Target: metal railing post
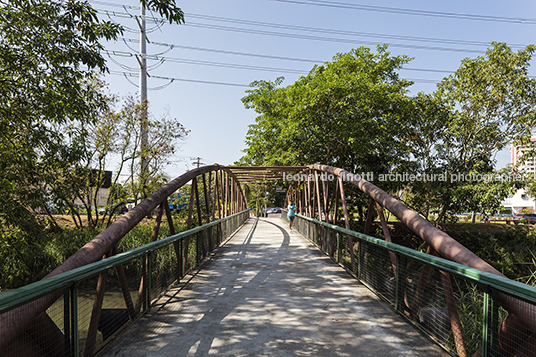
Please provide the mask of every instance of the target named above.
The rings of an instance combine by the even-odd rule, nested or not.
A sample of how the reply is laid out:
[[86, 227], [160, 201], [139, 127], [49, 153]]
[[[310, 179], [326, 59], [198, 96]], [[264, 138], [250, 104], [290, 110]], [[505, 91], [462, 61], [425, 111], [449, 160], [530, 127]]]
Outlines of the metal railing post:
[[493, 357], [497, 356], [498, 344], [498, 332], [499, 318], [498, 314], [499, 302], [499, 294], [497, 290], [488, 286], [484, 292], [483, 301], [483, 312], [482, 335], [482, 356], [486, 356]]
[[407, 258], [399, 253], [395, 254], [396, 258], [396, 263], [395, 286], [395, 307], [397, 311], [403, 314], [405, 305], [404, 298], [406, 287], [406, 274]]
[[79, 357], [79, 347], [78, 324], [78, 298], [77, 283], [73, 283], [64, 289], [64, 325], [65, 347], [65, 356]]

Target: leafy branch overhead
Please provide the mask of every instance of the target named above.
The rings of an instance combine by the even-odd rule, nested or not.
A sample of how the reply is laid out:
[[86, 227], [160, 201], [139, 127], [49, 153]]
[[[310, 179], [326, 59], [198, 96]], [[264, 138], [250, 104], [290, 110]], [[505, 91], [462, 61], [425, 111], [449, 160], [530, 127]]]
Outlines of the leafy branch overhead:
[[[95, 123], [107, 110], [106, 96], [88, 83], [96, 72], [106, 72], [107, 68], [100, 41], [116, 39], [122, 32], [122, 28], [113, 22], [99, 20], [97, 13], [87, 1], [69, 0], [50, 1], [46, 0], [0, 0], [0, 158], [0, 199], [3, 203], [0, 207], [0, 225], [5, 229], [16, 227], [28, 230], [36, 228], [33, 210], [48, 206], [50, 187], [58, 180], [58, 173], [74, 167], [85, 155], [84, 144], [88, 126]], [[172, 22], [184, 23], [184, 14], [173, 0], [147, 0], [146, 5]]]
[[[355, 173], [370, 172], [377, 177], [384, 173], [410, 172], [421, 177], [443, 174], [485, 174], [493, 172], [496, 153], [511, 143], [527, 142], [536, 121], [536, 80], [528, 77], [528, 69], [535, 47], [531, 45], [515, 53], [505, 43], [492, 43], [485, 56], [463, 60], [459, 69], [441, 82], [434, 93], [419, 93], [412, 98], [408, 94], [412, 82], [399, 77], [398, 71], [412, 59], [405, 56], [392, 56], [387, 50], [387, 46], [378, 46], [375, 54], [369, 47], [361, 47], [336, 55], [332, 61], [314, 67], [308, 75], [287, 86], [282, 86], [283, 78], [278, 78], [274, 81], [254, 81], [242, 100], [246, 108], [256, 110], [258, 116], [247, 132], [245, 154], [240, 160], [240, 164], [263, 165], [302, 165], [318, 162], [344, 168]], [[501, 201], [524, 182], [490, 182], [484, 183], [416, 180], [412, 182], [376, 182], [381, 188], [402, 195], [406, 203], [427, 217], [431, 211], [438, 212], [440, 221], [446, 219], [448, 212], [491, 211], [498, 209]], [[483, 193], [486, 187], [494, 193], [493, 198]]]
[[174, 22], [178, 24], [184, 23], [184, 14], [182, 10], [175, 5], [175, 0], [141, 0], [142, 5], [146, 6], [150, 9], [157, 11], [160, 15], [168, 19], [170, 23]]

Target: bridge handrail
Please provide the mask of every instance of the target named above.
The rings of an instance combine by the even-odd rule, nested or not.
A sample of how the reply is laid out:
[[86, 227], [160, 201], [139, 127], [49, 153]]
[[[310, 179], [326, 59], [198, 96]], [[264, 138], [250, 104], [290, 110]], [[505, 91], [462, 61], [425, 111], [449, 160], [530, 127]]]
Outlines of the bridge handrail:
[[[433, 338], [442, 347], [452, 354], [463, 356], [497, 356], [506, 351], [516, 351], [522, 354], [534, 350], [535, 343], [530, 331], [519, 317], [500, 309], [500, 301], [507, 297], [511, 304], [522, 305], [530, 319], [530, 312], [536, 308], [536, 288], [498, 275], [454, 262], [447, 259], [418, 251], [374, 237], [301, 215], [297, 215], [293, 227], [301, 233], [327, 255], [377, 295], [392, 305], [396, 311]], [[351, 251], [358, 250], [357, 271], [350, 259], [348, 250], [351, 245]], [[350, 242], [358, 241], [357, 246]], [[282, 219], [286, 217], [283, 210]]]
[[137, 258], [144, 256], [161, 248], [179, 241], [187, 237], [232, 219], [249, 212], [247, 209], [243, 211], [229, 216], [159, 240], [144, 245], [133, 249], [81, 267], [50, 277], [4, 293], [0, 294], [0, 314], [8, 311], [34, 300], [77, 282], [84, 280], [101, 272], [120, 265]]
[[[395, 253], [400, 253], [410, 258], [438, 269], [467, 279], [479, 284], [488, 286], [494, 288], [498, 288], [502, 291], [521, 299], [531, 303], [536, 304], [536, 287], [531, 286], [508, 278], [457, 263], [444, 258], [439, 257], [428, 254], [374, 237], [350, 230], [342, 227], [317, 220], [312, 218], [297, 214], [297, 217], [328, 228], [348, 236], [351, 236], [356, 238], [384, 248]], [[286, 210], [281, 211], [286, 213]]]

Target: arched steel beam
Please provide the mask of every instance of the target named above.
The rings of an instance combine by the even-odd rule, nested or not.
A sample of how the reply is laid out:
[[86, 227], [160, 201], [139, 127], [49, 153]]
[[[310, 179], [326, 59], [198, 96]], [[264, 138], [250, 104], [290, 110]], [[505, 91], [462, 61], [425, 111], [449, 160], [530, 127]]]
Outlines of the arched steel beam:
[[[458, 263], [500, 276], [505, 277], [503, 274], [444, 232], [433, 225], [414, 211], [410, 209], [401, 202], [390, 195], [373, 184], [345, 170], [326, 165], [317, 164], [307, 166], [313, 170], [317, 170], [333, 174], [350, 183], [357, 187], [395, 215], [398, 219], [425, 241], [443, 257]], [[501, 305], [511, 313], [515, 315], [525, 323], [532, 331], [536, 331], [536, 307], [522, 302], [504, 294], [500, 294]]]
[[[238, 179], [227, 167], [215, 164], [194, 169], [171, 181], [153, 193], [138, 205], [96, 236], [45, 277], [45, 279], [99, 260], [113, 248], [115, 244], [159, 205], [178, 189], [193, 179], [208, 172], [222, 170], [226, 171], [236, 180]], [[61, 291], [43, 297], [16, 309], [4, 314], [0, 318], [0, 350], [9, 344], [11, 340], [27, 327], [29, 323], [42, 313], [62, 295]], [[239, 193], [244, 196], [240, 188]]]

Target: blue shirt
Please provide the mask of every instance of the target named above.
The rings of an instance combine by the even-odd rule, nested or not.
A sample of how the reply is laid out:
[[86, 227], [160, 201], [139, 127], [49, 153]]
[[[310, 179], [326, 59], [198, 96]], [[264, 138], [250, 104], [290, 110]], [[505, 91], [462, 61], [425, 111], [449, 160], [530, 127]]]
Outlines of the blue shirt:
[[295, 213], [296, 209], [296, 206], [294, 205], [289, 205], [288, 208], [288, 216], [290, 217], [295, 216], [296, 212]]

